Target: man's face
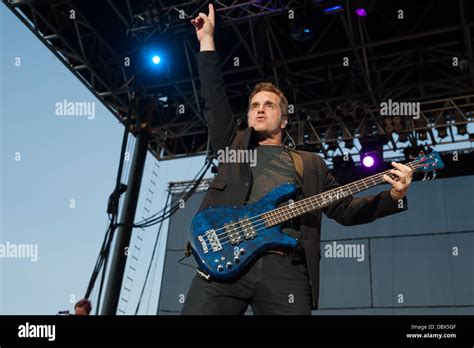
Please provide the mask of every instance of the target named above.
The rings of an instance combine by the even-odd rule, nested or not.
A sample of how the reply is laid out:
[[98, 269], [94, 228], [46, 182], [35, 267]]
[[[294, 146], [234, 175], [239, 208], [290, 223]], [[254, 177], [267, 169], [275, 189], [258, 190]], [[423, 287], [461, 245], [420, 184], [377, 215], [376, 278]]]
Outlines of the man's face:
[[287, 122], [287, 118], [282, 116], [282, 113], [280, 105], [280, 97], [274, 93], [265, 91], [261, 91], [254, 96], [251, 101], [248, 113], [248, 126], [254, 128], [256, 132], [264, 134], [265, 136], [269, 136], [277, 134], [281, 132], [281, 129], [285, 128]]

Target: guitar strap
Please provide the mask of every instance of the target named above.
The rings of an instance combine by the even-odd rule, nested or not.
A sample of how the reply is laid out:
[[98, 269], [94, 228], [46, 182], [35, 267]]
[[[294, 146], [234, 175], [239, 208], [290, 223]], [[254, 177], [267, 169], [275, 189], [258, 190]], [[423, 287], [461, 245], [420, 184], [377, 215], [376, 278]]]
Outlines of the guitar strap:
[[[301, 155], [297, 150], [290, 149], [283, 145], [283, 146], [289, 155], [292, 160], [295, 170], [296, 174], [295, 176], [298, 187], [296, 195], [297, 200], [303, 192], [303, 177], [304, 169], [303, 160]], [[290, 255], [292, 262], [300, 262], [305, 259], [303, 253], [304, 252], [300, 242], [299, 242], [297, 247], [295, 249]], [[302, 240], [302, 232], [300, 228], [300, 220], [298, 219], [291, 220], [291, 224], [294, 230], [299, 232], [298, 240]]]
[[301, 190], [302, 190], [303, 186], [302, 181], [303, 181], [303, 177], [304, 169], [303, 160], [301, 154], [295, 150], [289, 149], [285, 146], [284, 147], [292, 160], [296, 173], [296, 180]]

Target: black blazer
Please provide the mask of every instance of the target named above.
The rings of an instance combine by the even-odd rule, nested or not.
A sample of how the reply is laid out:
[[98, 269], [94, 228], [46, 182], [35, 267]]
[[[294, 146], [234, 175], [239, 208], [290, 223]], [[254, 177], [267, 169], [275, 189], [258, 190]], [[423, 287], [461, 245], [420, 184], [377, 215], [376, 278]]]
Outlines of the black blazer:
[[[304, 249], [311, 282], [314, 309], [318, 308], [319, 288], [320, 239], [321, 218], [323, 212], [329, 217], [344, 225], [356, 225], [370, 222], [378, 218], [393, 214], [407, 209], [406, 197], [402, 207], [393, 199], [388, 191], [384, 191], [376, 195], [357, 198], [350, 196], [325, 208], [300, 216], [299, 223], [302, 234], [301, 243]], [[226, 94], [217, 51], [198, 52], [198, 62], [201, 85], [201, 95], [205, 102], [204, 115], [208, 123], [208, 131], [211, 151], [216, 154], [219, 149], [223, 149], [227, 146], [231, 149], [252, 149], [258, 145], [254, 129], [250, 127], [245, 130], [237, 130], [229, 103]], [[218, 205], [244, 205], [249, 195], [252, 184], [250, 163], [220, 163], [217, 175], [211, 184], [200, 206], [199, 210]], [[291, 150], [302, 157], [304, 169], [302, 181], [303, 187], [299, 198], [311, 196], [338, 186], [333, 176], [329, 173], [328, 168], [323, 159], [318, 155], [310, 152]]]

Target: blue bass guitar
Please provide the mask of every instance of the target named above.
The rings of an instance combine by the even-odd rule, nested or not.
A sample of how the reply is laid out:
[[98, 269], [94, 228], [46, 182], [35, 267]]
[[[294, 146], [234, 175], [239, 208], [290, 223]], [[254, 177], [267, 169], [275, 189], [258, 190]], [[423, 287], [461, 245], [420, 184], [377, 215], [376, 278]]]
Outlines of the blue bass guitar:
[[[280, 203], [294, 195], [297, 187], [291, 183], [284, 184], [274, 189], [255, 203], [239, 207], [223, 206], [211, 207], [198, 212], [192, 220], [189, 240], [193, 254], [198, 264], [198, 273], [207, 279], [226, 281], [236, 277], [254, 260], [266, 251], [276, 247], [281, 248], [292, 248], [296, 246], [298, 241], [281, 231], [281, 223], [314, 210], [320, 209], [348, 196], [385, 182], [382, 177], [385, 173], [392, 178], [396, 178], [389, 170], [339, 187], [292, 203], [276, 208]], [[438, 153], [434, 151], [427, 155], [422, 154], [406, 165], [416, 171], [429, 172], [442, 169], [444, 165]]]

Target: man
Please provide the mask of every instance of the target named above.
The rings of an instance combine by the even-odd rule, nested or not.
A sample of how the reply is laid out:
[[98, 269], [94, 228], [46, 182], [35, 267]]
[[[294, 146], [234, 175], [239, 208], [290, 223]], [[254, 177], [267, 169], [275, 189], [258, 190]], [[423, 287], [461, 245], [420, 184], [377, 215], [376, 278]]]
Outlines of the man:
[[87, 299], [80, 299], [75, 305], [75, 315], [89, 315], [92, 308], [91, 302]]
[[[282, 134], [288, 122], [288, 103], [282, 92], [270, 83], [259, 83], [250, 95], [248, 114], [248, 129], [237, 132], [226, 94], [213, 37], [215, 19], [214, 8], [209, 4], [209, 16], [202, 13], [191, 21], [195, 28], [200, 47], [198, 62], [201, 81], [201, 93], [206, 103], [205, 114], [207, 121], [211, 149], [214, 154], [228, 146], [232, 149], [257, 150], [257, 165], [252, 167], [247, 163], [220, 163], [218, 172], [203, 200], [200, 210], [213, 206], [225, 205], [238, 206], [254, 202], [277, 186], [290, 181], [300, 185], [301, 190], [295, 199], [306, 197], [337, 187], [334, 177], [329, 173], [324, 160], [316, 154], [288, 149], [282, 143]], [[204, 280], [198, 275], [194, 277], [181, 314], [243, 314], [250, 303], [255, 314], [311, 314], [311, 309], [317, 308], [319, 292], [319, 273], [321, 209], [303, 215], [291, 223], [283, 226], [283, 231], [299, 239], [298, 247], [292, 250], [270, 250], [263, 255], [239, 278], [227, 283]], [[405, 195], [412, 179], [412, 171], [409, 167], [393, 162], [396, 181], [385, 175], [384, 180], [392, 185], [391, 189], [376, 195], [357, 199], [350, 196], [322, 209], [326, 215], [344, 225], [351, 225], [367, 223], [379, 218], [405, 210], [407, 204]], [[298, 163], [303, 163], [303, 173], [298, 175]]]

